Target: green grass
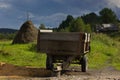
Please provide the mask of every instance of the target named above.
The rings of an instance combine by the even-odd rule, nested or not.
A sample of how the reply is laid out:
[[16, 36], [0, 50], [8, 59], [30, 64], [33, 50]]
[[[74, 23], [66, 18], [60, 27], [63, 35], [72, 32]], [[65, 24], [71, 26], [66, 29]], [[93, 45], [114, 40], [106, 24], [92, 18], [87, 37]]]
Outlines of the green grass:
[[46, 55], [41, 53], [37, 53], [35, 49], [36, 44], [35, 43], [25, 44], [17, 44], [13, 45], [12, 46], [11, 41], [0, 41], [0, 62], [4, 62], [17, 65], [21, 66], [25, 66], [40, 67], [45, 67], [45, 63]]
[[116, 69], [120, 70], [120, 43], [118, 43], [116, 47], [118, 50], [117, 54], [113, 55], [112, 64]]
[[115, 67], [116, 69], [120, 69], [120, 65], [119, 61], [120, 63], [120, 59], [119, 54], [120, 56], [119, 48], [120, 44], [119, 44], [120, 42], [119, 42], [104, 34], [92, 34], [91, 47], [91, 51], [88, 55], [89, 61], [89, 67], [92, 68], [101, 68], [101, 67], [110, 65]]
[[[118, 38], [119, 38], [118, 35], [120, 34], [115, 33], [113, 34], [117, 34], [117, 36], [116, 38], [112, 33], [112, 36], [111, 37], [107, 35], [103, 34], [98, 34], [92, 33], [91, 42], [91, 51], [88, 55], [87, 53], [88, 58], [89, 68], [101, 68], [105, 66], [109, 66], [109, 65], [114, 67], [119, 70], [120, 70], [120, 42]], [[37, 53], [36, 50], [36, 43], [24, 44], [17, 44], [13, 45], [12, 46], [11, 41], [0, 41], [0, 62], [4, 62], [16, 65], [23, 66], [41, 67], [45, 67], [46, 59], [46, 55], [41, 53]], [[116, 39], [117, 38], [117, 41]]]
[[116, 40], [120, 42], [120, 31], [118, 32], [110, 33], [109, 36], [110, 36]]

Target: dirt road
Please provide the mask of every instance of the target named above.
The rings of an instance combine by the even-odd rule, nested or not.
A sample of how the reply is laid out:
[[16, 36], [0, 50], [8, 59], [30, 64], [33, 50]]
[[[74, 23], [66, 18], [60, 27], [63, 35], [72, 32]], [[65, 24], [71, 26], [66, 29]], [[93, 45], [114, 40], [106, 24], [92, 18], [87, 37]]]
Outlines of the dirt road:
[[101, 68], [103, 69], [96, 70], [90, 69], [86, 72], [85, 73], [80, 71], [81, 70], [77, 67], [71, 68], [65, 72], [64, 72], [62, 76], [58, 77], [55, 77], [53, 73], [52, 72], [42, 68], [35, 68], [25, 67], [21, 67], [9, 64], [4, 63], [0, 63], [0, 80], [120, 80], [120, 71], [115, 70], [114, 68], [109, 66], [107, 67]]

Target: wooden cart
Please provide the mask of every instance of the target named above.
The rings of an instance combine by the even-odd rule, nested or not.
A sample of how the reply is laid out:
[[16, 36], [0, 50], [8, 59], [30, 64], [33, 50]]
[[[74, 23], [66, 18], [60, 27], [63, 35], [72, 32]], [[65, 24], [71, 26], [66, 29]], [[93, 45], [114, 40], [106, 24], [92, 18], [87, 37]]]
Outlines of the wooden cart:
[[68, 68], [70, 64], [81, 64], [81, 68], [82, 72], [86, 72], [87, 68], [87, 60], [85, 54], [89, 52], [90, 50], [90, 34], [86, 33], [74, 32], [54, 32], [47, 30], [49, 31], [43, 31], [42, 33], [41, 29], [38, 34], [37, 47], [38, 51], [42, 52], [47, 54], [46, 64], [46, 68], [50, 70], [53, 70], [54, 68], [54, 63], [61, 63], [62, 65], [62, 70], [64, 70]]

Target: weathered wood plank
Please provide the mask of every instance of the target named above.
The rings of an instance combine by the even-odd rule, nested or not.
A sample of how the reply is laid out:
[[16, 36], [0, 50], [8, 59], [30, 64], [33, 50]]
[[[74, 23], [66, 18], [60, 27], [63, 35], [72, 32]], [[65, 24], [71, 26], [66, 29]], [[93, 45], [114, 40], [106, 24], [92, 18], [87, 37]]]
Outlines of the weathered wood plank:
[[38, 44], [37, 42], [38, 50], [38, 51], [43, 52], [48, 54], [61, 55], [80, 55], [84, 53], [84, 49], [85, 35], [84, 33], [60, 33], [62, 32], [58, 33], [59, 32], [55, 33], [56, 32], [52, 33], [45, 33], [47, 32], [41, 33], [39, 31], [38, 40]]
[[71, 41], [73, 42], [69, 41], [42, 41], [41, 39], [40, 46], [40, 51], [46, 52], [47, 51], [61, 51], [68, 52], [66, 51], [71, 52], [69, 51], [73, 52], [77, 52], [78, 43], [77, 45], [78, 42], [75, 42]]
[[[82, 38], [85, 38], [83, 37], [84, 35], [83, 33], [61, 33], [61, 32], [55, 33], [55, 32], [54, 33], [40, 33], [40, 38], [41, 40], [64, 40], [65, 41], [66, 40], [66, 41], [77, 41], [80, 40], [81, 37], [81, 40], [84, 40], [84, 39], [82, 39]], [[80, 36], [82, 36], [80, 37]]]

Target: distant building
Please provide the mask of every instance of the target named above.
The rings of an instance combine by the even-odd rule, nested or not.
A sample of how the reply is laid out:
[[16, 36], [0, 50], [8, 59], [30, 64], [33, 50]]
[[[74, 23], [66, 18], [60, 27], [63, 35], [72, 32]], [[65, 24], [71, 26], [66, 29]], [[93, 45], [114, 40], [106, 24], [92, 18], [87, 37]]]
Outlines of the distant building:
[[115, 32], [119, 30], [118, 26], [117, 26], [113, 24], [103, 24], [99, 25], [96, 25], [96, 32]]

